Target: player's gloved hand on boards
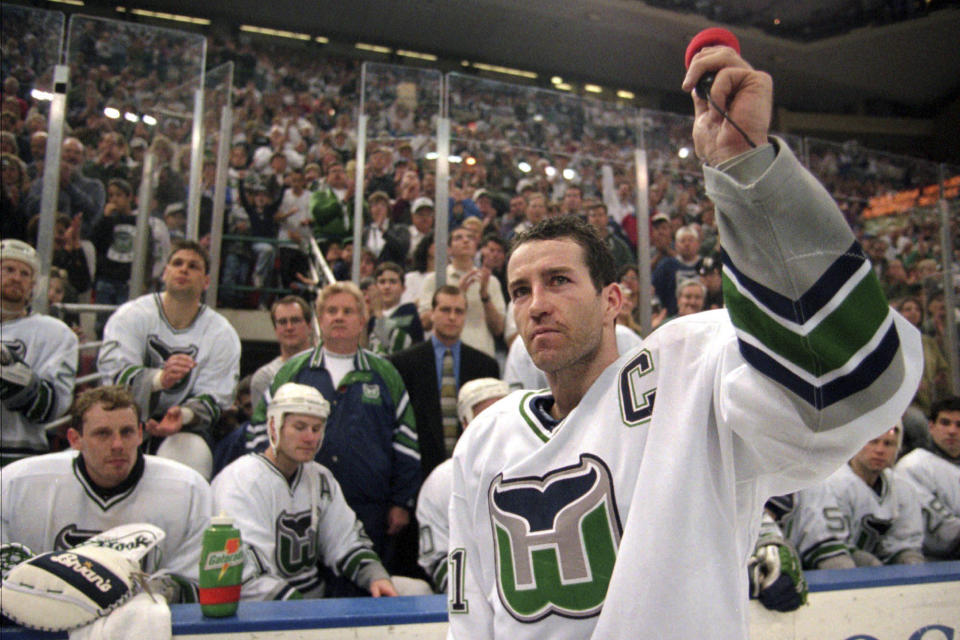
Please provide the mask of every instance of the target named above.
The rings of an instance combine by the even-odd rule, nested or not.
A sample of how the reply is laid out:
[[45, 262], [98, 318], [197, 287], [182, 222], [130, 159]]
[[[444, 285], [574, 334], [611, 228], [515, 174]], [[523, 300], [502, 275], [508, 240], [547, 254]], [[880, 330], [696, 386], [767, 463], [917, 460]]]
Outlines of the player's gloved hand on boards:
[[794, 611], [807, 601], [808, 588], [798, 557], [791, 547], [785, 543], [766, 544], [757, 548], [749, 563], [751, 597], [757, 599], [768, 609], [784, 612]]
[[748, 563], [748, 572], [751, 598], [756, 598], [768, 609], [785, 612], [792, 611], [806, 603], [808, 590], [798, 555], [794, 549], [785, 539], [771, 512], [765, 509], [761, 519], [760, 533], [753, 555]]
[[40, 381], [28, 365], [23, 362], [16, 354], [5, 345], [0, 345], [0, 399], [10, 411], [20, 411], [32, 405], [40, 388]]

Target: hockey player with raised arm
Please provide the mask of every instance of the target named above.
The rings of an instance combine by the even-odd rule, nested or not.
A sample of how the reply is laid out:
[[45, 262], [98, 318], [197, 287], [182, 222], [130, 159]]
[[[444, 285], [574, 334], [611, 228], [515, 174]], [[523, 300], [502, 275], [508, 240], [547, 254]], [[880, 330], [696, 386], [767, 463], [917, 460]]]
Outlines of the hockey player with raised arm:
[[322, 562], [338, 575], [343, 575], [375, 597], [398, 595], [355, 514], [346, 503], [339, 485], [329, 470], [313, 459], [322, 442], [330, 407], [319, 391], [307, 385], [287, 383], [277, 389], [267, 410], [267, 426], [270, 445], [263, 453], [250, 453], [234, 461], [217, 475], [212, 484], [216, 510], [233, 517], [258, 566], [241, 590], [244, 600], [278, 600], [323, 597], [325, 584], [319, 570]]
[[448, 586], [451, 637], [461, 639], [747, 638], [747, 562], [758, 536], [758, 515], [768, 497], [793, 492], [829, 475], [871, 438], [898, 419], [914, 395], [921, 369], [920, 342], [916, 329], [889, 308], [868, 261], [826, 190], [804, 169], [785, 143], [768, 136], [773, 83], [727, 46], [711, 46], [694, 55], [682, 87], [689, 92], [705, 72], [717, 72], [711, 95], [744, 133], [737, 130], [700, 96], [695, 96], [694, 143], [704, 166], [706, 191], [716, 205], [724, 257], [724, 297], [728, 308], [684, 316], [662, 326], [635, 349], [618, 358], [614, 329], [622, 297], [610, 254], [587, 224], [569, 215], [546, 220], [515, 238], [507, 270], [517, 327], [535, 364], [546, 373], [549, 390], [515, 392], [476, 418], [457, 445], [454, 458]]
[[0, 242], [0, 466], [23, 457], [48, 452], [48, 446], [45, 425], [66, 412], [72, 403], [78, 356], [78, 341], [76, 335], [61, 321], [53, 317], [30, 313], [30, 305], [39, 269], [39, 260], [33, 247], [17, 239], [5, 239]]
[[203, 293], [209, 284], [209, 260], [203, 247], [196, 242], [181, 240], [174, 243], [162, 276], [165, 287], [163, 292], [141, 296], [122, 305], [111, 315], [104, 328], [104, 341], [96, 364], [105, 384], [123, 384], [130, 388], [140, 407], [148, 437], [148, 451], [186, 463], [209, 479], [212, 470], [211, 427], [219, 418], [221, 411], [232, 404], [234, 391], [239, 378], [240, 342], [238, 335], [226, 318], [202, 303]]

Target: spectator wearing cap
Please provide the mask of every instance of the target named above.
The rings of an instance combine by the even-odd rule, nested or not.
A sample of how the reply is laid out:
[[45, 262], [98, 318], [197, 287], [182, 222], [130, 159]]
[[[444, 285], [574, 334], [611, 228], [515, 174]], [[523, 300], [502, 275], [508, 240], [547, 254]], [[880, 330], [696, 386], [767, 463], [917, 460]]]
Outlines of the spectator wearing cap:
[[325, 187], [313, 193], [310, 200], [310, 211], [312, 219], [314, 236], [320, 241], [336, 240], [342, 242], [347, 238], [352, 238], [353, 231], [352, 194], [353, 186], [348, 178], [343, 164], [339, 162], [333, 162], [328, 167]]
[[[280, 205], [280, 199], [271, 201], [267, 188], [258, 174], [248, 174], [247, 179], [240, 184], [240, 203], [248, 218], [249, 234], [255, 238], [275, 240], [278, 234], [275, 217]], [[256, 258], [251, 282], [254, 287], [269, 286], [272, 280], [275, 245], [264, 241], [254, 241], [251, 248]]]
[[675, 239], [677, 256], [662, 259], [658, 264], [652, 275], [652, 281], [656, 294], [667, 311], [669, 317], [677, 316], [677, 288], [681, 281], [697, 278], [701, 259], [698, 252], [700, 244], [698, 232], [692, 226], [684, 226], [677, 231]]
[[366, 185], [365, 190], [372, 207], [372, 197], [374, 193], [381, 192], [387, 195], [388, 199], [395, 197], [395, 184], [392, 169], [392, 153], [387, 147], [375, 147], [371, 153], [364, 173]]
[[433, 201], [427, 197], [419, 197], [413, 203], [411, 210], [411, 222], [408, 226], [410, 238], [409, 259], [412, 260], [413, 253], [424, 236], [433, 231], [434, 225], [435, 210]]
[[650, 233], [651, 245], [653, 250], [651, 256], [651, 270], [655, 270], [661, 261], [666, 258], [672, 258], [676, 256], [676, 252], [673, 246], [672, 237], [672, 229], [669, 216], [664, 213], [655, 213], [651, 219]]
[[699, 270], [700, 281], [706, 288], [706, 296], [703, 307], [706, 310], [722, 308], [724, 306], [722, 288], [722, 283], [721, 260], [719, 255], [703, 257]]
[[375, 191], [368, 197], [368, 205], [370, 213], [370, 222], [364, 226], [362, 234], [362, 243], [364, 248], [372, 252], [377, 258], [377, 262], [392, 262], [401, 265], [406, 264], [410, 248], [410, 231], [407, 225], [391, 223], [389, 218], [390, 204], [390, 199], [386, 191]]

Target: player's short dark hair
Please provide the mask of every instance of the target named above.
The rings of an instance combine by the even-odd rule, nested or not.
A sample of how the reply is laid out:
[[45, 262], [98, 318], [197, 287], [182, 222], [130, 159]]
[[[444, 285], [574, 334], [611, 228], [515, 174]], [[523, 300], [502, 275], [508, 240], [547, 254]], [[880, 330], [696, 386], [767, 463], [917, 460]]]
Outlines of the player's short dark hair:
[[132, 408], [139, 421], [139, 411], [132, 394], [125, 385], [111, 385], [109, 386], [102, 386], [86, 390], [79, 395], [74, 402], [71, 412], [73, 428], [79, 433], [83, 433], [84, 416], [90, 409], [99, 404], [106, 411], [112, 411], [121, 409]]
[[312, 312], [311, 305], [302, 297], [290, 294], [282, 297], [273, 302], [270, 309], [270, 315], [273, 326], [276, 327], [276, 319], [275, 312], [280, 305], [284, 305], [295, 304], [299, 306], [302, 312], [305, 322], [310, 323], [312, 319]]
[[569, 239], [583, 249], [584, 260], [595, 288], [599, 292], [606, 286], [616, 281], [616, 265], [611, 253], [592, 225], [577, 215], [567, 214], [542, 220], [530, 228], [516, 235], [512, 241], [508, 263], [519, 246], [529, 242], [560, 239]]
[[447, 295], [463, 297], [466, 302], [466, 295], [460, 289], [458, 286], [450, 284], [446, 284], [435, 290], [431, 300], [431, 308], [435, 309], [438, 303], [438, 296], [442, 294]]
[[186, 239], [177, 239], [172, 242], [169, 254], [167, 260], [167, 265], [175, 254], [180, 251], [185, 250], [193, 251], [202, 258], [204, 265], [204, 272], [209, 274], [210, 262], [209, 255], [204, 247], [197, 241]]
[[960, 396], [949, 396], [932, 403], [929, 415], [929, 420], [934, 423], [941, 412], [947, 412], [960, 411]]
[[385, 261], [378, 264], [374, 273], [374, 277], [378, 279], [383, 272], [390, 271], [399, 275], [402, 281], [405, 273], [404, 269], [397, 263], [390, 261]]

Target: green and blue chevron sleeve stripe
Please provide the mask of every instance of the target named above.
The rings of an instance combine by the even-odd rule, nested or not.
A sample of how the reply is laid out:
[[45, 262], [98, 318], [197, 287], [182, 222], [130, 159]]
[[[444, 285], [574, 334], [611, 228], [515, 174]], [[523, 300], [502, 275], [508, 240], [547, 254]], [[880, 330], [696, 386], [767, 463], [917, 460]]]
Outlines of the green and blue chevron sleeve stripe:
[[741, 354], [755, 368], [787, 387], [817, 409], [823, 409], [868, 387], [896, 356], [901, 344], [879, 282], [858, 243], [854, 242], [799, 299], [793, 300], [770, 289], [742, 273], [728, 255], [724, 255], [724, 300], [737, 333]]

